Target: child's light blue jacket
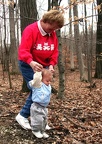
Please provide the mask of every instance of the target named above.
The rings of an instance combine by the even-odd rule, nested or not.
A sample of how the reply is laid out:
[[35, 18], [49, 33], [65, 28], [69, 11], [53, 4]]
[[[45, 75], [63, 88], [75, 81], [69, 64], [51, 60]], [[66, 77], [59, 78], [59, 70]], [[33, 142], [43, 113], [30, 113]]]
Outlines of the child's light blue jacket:
[[[36, 102], [45, 107], [49, 104], [51, 95], [51, 85], [48, 85], [48, 86], [44, 84], [44, 83], [40, 81], [40, 85], [41, 83], [40, 87], [34, 87], [34, 83], [32, 86], [32, 82], [31, 80], [28, 84], [28, 86], [31, 90], [32, 88], [32, 101], [35, 102]], [[38, 82], [38, 79], [37, 80]]]

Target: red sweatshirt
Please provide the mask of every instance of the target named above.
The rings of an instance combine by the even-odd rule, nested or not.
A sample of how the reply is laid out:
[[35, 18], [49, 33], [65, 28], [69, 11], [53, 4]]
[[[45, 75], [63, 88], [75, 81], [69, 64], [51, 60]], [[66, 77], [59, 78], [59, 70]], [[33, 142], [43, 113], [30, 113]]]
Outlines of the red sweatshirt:
[[30, 64], [30, 63], [32, 60], [37, 62], [41, 64], [45, 67], [51, 65], [55, 65], [57, 63], [58, 53], [58, 42], [57, 37], [55, 32], [52, 32], [50, 36], [48, 35], [42, 36], [42, 35], [39, 30], [38, 27], [38, 25], [36, 21], [35, 23], [31, 24], [25, 28], [25, 30], [23, 32], [21, 40], [21, 43], [18, 49], [18, 59], [21, 60], [26, 63]]

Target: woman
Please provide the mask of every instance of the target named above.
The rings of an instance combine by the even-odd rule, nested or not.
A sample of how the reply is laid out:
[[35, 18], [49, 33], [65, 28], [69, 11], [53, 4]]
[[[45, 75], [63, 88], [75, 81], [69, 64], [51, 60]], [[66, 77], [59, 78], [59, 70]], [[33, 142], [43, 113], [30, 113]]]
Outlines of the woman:
[[[57, 63], [58, 55], [58, 42], [55, 30], [60, 29], [64, 24], [64, 18], [62, 12], [58, 10], [50, 10], [43, 15], [42, 19], [26, 27], [22, 34], [21, 43], [18, 49], [18, 57], [20, 70], [27, 84], [31, 79], [32, 81], [34, 72], [38, 71], [38, 72], [42, 71], [43, 68], [47, 68], [51, 71], [54, 72], [54, 65], [58, 64]], [[28, 118], [30, 115], [30, 109], [32, 102], [32, 91], [31, 91], [27, 99], [25, 104], [18, 115], [16, 117], [16, 121], [25, 129], [31, 129], [28, 119]]]

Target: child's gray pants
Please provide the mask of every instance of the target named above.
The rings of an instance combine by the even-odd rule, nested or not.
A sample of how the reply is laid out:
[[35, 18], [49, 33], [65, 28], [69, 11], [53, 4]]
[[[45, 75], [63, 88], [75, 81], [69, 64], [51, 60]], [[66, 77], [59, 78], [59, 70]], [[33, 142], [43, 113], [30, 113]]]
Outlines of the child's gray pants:
[[47, 108], [42, 106], [37, 103], [33, 102], [35, 103], [32, 103], [30, 110], [31, 124], [31, 126], [32, 130], [37, 132], [38, 131], [45, 131], [45, 126], [46, 128], [47, 123], [48, 109]]

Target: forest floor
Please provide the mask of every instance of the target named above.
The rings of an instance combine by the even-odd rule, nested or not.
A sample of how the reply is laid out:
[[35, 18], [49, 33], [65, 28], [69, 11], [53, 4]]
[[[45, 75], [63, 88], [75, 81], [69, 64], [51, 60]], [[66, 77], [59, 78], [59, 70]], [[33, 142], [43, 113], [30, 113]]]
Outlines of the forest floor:
[[[12, 85], [12, 89], [9, 88], [9, 85], [7, 73], [4, 73], [4, 77], [0, 66], [0, 144], [102, 144], [102, 79], [96, 79], [92, 78], [92, 80], [95, 84], [90, 90], [90, 84], [85, 82], [81, 82], [79, 78], [79, 73], [77, 70], [73, 72], [72, 72], [68, 70], [65, 78], [66, 82], [65, 97], [64, 95], [62, 99], [58, 99], [56, 95], [52, 94], [51, 101], [48, 107], [49, 111], [48, 120], [49, 125], [53, 128], [52, 129], [46, 132], [51, 136], [47, 139], [38, 139], [32, 134], [31, 130], [25, 130], [21, 128], [19, 124], [15, 121], [15, 117], [18, 113], [25, 102], [25, 101], [27, 97], [27, 93], [23, 93], [21, 92], [22, 80], [22, 76], [20, 75], [11, 75]], [[55, 76], [52, 85], [56, 88], [58, 88], [58, 74], [56, 71]]]

